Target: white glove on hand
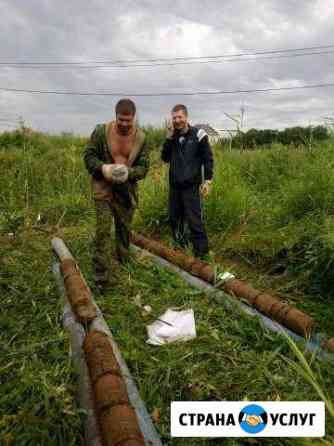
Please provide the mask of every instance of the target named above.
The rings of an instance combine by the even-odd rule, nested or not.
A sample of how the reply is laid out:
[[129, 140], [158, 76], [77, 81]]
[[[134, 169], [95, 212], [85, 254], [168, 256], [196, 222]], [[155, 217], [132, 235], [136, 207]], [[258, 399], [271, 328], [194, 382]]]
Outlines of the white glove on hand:
[[104, 164], [102, 167], [102, 171], [103, 175], [106, 180], [114, 183], [119, 184], [126, 182], [128, 179], [128, 174], [129, 174], [127, 166], [122, 164]]
[[200, 186], [200, 192], [203, 197], [203, 198], [207, 198], [211, 191], [212, 183], [212, 181], [211, 180], [207, 180], [202, 184]]
[[111, 164], [103, 164], [102, 167], [102, 173], [104, 177], [107, 181], [112, 181], [112, 175], [113, 165]]
[[127, 166], [122, 164], [114, 164], [114, 167], [112, 173], [112, 181], [115, 183], [120, 184], [126, 182], [128, 179], [129, 171]]

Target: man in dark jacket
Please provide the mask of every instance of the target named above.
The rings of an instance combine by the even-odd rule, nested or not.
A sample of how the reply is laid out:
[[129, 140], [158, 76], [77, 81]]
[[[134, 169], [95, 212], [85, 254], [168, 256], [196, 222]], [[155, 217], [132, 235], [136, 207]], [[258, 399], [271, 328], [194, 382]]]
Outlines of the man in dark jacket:
[[145, 135], [135, 124], [136, 108], [134, 103], [129, 99], [121, 99], [116, 106], [116, 119], [106, 124], [100, 124], [96, 126], [85, 149], [84, 157], [85, 165], [92, 178], [92, 185], [96, 211], [96, 229], [94, 263], [97, 286], [105, 287], [114, 282], [117, 265], [111, 249], [110, 234], [112, 219], [115, 223], [115, 237], [117, 258], [120, 262], [124, 262], [129, 256], [129, 240], [132, 221], [135, 209], [138, 201], [137, 190], [137, 182], [146, 176], [149, 166], [149, 159], [147, 146], [145, 140]]
[[[209, 251], [207, 234], [203, 223], [201, 205], [201, 196], [206, 197], [210, 192], [213, 174], [213, 157], [207, 134], [204, 130], [193, 127], [188, 123], [188, 112], [186, 106], [179, 104], [172, 109], [172, 120], [167, 129], [167, 138], [163, 146], [162, 155], [162, 160], [170, 165], [169, 172], [169, 216], [174, 240], [183, 246], [187, 244], [185, 233], [185, 221], [190, 229], [190, 236], [195, 256], [201, 257], [206, 255]], [[202, 170], [204, 170], [204, 178], [202, 178]]]

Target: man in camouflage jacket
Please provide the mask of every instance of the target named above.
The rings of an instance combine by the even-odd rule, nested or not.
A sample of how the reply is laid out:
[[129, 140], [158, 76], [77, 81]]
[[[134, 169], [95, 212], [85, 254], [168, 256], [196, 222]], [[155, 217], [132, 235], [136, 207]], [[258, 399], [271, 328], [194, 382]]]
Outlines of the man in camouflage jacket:
[[148, 148], [145, 142], [145, 134], [135, 125], [136, 106], [130, 99], [121, 99], [116, 106], [116, 120], [105, 124], [100, 124], [96, 126], [85, 149], [84, 156], [85, 165], [92, 178], [92, 186], [96, 212], [96, 231], [94, 259], [93, 257], [97, 285], [103, 287], [113, 282], [113, 273], [116, 265], [112, 255], [110, 234], [112, 219], [114, 219], [115, 229], [115, 241], [117, 257], [120, 262], [126, 261], [129, 255], [129, 244], [131, 225], [135, 209], [138, 203], [137, 182], [146, 176], [149, 166]]

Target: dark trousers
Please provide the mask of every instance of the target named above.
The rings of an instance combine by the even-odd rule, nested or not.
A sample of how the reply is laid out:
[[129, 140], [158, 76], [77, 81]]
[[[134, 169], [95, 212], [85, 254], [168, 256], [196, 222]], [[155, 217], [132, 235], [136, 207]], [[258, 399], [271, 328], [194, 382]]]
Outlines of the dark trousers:
[[[134, 212], [134, 207], [126, 208], [115, 201], [99, 200], [95, 200], [96, 216], [96, 224], [95, 247], [93, 259], [96, 281], [102, 283], [111, 282], [115, 273], [117, 261], [122, 262], [126, 262], [129, 257], [130, 231]], [[116, 257], [113, 253], [111, 235], [112, 223], [113, 219], [115, 228], [115, 244]]]
[[187, 244], [188, 240], [185, 223], [187, 224], [190, 232], [190, 240], [193, 246], [195, 256], [201, 256], [208, 253], [208, 239], [202, 218], [201, 201], [199, 190], [199, 185], [195, 184], [186, 188], [181, 188], [170, 186], [169, 193], [169, 217], [174, 240], [183, 246]]

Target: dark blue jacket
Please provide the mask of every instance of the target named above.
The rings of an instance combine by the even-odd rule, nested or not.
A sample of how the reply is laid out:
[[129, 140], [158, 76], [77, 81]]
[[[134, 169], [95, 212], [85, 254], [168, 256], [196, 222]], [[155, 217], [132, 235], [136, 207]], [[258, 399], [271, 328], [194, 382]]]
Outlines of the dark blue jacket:
[[166, 139], [161, 155], [164, 162], [170, 163], [169, 177], [170, 185], [178, 187], [185, 187], [196, 184], [200, 184], [202, 180], [202, 166], [204, 166], [204, 180], [211, 180], [213, 175], [213, 157], [211, 147], [209, 143], [208, 136], [204, 130], [189, 126], [188, 133], [181, 135], [176, 131], [171, 139]]

